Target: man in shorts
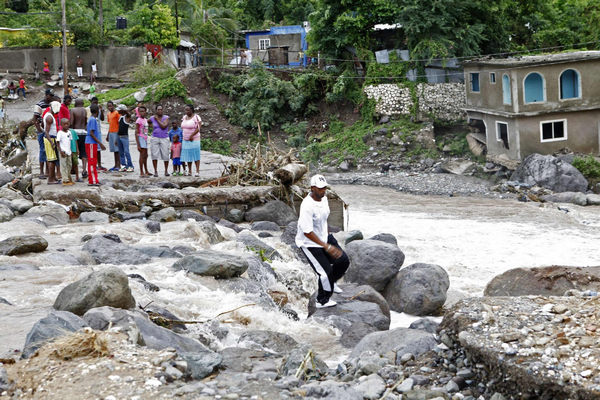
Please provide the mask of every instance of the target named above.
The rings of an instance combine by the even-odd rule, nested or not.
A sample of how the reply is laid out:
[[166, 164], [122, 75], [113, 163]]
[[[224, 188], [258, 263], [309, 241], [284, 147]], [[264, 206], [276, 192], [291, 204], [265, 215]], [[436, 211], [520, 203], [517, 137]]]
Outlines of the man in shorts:
[[33, 117], [36, 130], [39, 147], [39, 162], [40, 172], [39, 179], [46, 179], [47, 175], [43, 172], [48, 171], [47, 166], [47, 160], [44, 142], [44, 130], [42, 120], [42, 114], [49, 106], [55, 97], [52, 89], [46, 89], [44, 98], [37, 103], [34, 107]]
[[82, 177], [87, 179], [87, 156], [85, 148], [85, 143], [87, 132], [87, 114], [86, 110], [83, 106], [84, 104], [83, 99], [79, 98], [74, 103], [75, 107], [70, 112], [70, 124], [73, 130], [77, 133], [78, 139], [77, 141], [79, 157], [82, 162]]

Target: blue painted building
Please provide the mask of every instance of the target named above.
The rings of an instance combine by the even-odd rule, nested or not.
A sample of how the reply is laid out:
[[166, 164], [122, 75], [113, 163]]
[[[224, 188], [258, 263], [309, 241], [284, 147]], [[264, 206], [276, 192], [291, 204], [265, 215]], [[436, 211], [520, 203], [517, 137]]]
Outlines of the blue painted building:
[[241, 31], [240, 33], [244, 34], [246, 48], [251, 50], [253, 59], [254, 60], [258, 59], [271, 66], [306, 66], [307, 62], [306, 52], [308, 48], [306, 40], [306, 32], [305, 28], [299, 25], [294, 25], [290, 26], [273, 27], [267, 30]]

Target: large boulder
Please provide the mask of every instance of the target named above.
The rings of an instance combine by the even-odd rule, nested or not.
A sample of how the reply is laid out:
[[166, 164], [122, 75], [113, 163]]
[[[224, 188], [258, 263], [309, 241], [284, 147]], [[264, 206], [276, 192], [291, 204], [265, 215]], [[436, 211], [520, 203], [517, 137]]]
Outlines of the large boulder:
[[69, 223], [69, 216], [63, 206], [56, 204], [49, 204], [45, 205], [41, 205], [33, 207], [23, 214], [26, 218], [34, 220], [40, 222], [46, 226], [50, 226], [63, 225]]
[[52, 310], [48, 315], [35, 323], [27, 335], [22, 355], [23, 358], [28, 358], [35, 353], [35, 351], [50, 339], [64, 335], [70, 332], [74, 332], [88, 326], [84, 320], [78, 316], [70, 312], [64, 311], [58, 311]]
[[350, 265], [344, 277], [344, 281], [369, 285], [379, 292], [383, 291], [390, 280], [396, 275], [403, 263], [405, 256], [398, 246], [377, 240], [359, 240], [349, 243], [346, 247], [346, 252], [350, 260]]
[[249, 231], [245, 230], [240, 233], [237, 238], [237, 241], [243, 243], [246, 247], [248, 249], [268, 259], [282, 258], [279, 252], [275, 249], [256, 237]]
[[446, 293], [449, 287], [449, 277], [446, 271], [442, 267], [432, 264], [416, 263], [401, 269], [391, 281], [387, 285], [383, 293], [391, 309], [398, 312], [403, 312], [414, 315], [429, 315], [439, 310], [444, 304], [446, 300]]
[[532, 185], [537, 185], [551, 190], [555, 192], [585, 192], [588, 186], [588, 182], [578, 169], [569, 164], [551, 155], [531, 154], [525, 158], [512, 175], [510, 180]]
[[132, 264], [136, 265], [150, 262], [151, 258], [135, 248], [109, 238], [104, 236], [94, 236], [83, 245], [83, 250], [88, 251], [96, 263], [100, 264], [104, 263], [109, 264], [121, 265], [126, 264]]
[[395, 361], [397, 365], [400, 365], [400, 361], [403, 355], [409, 353], [418, 356], [433, 349], [437, 344], [434, 334], [415, 329], [403, 328], [397, 328], [392, 330], [381, 332], [374, 332], [364, 337], [353, 349], [349, 358], [354, 358], [359, 357], [364, 351], [371, 351]]
[[68, 311], [78, 315], [83, 315], [89, 310], [96, 307], [108, 306], [126, 309], [134, 308], [136, 304], [130, 289], [127, 275], [119, 269], [115, 267], [110, 267], [103, 270], [91, 273], [82, 279], [72, 283], [63, 288], [57, 297], [53, 306], [57, 310]]
[[574, 204], [582, 206], [586, 206], [588, 203], [587, 197], [585, 193], [567, 191], [569, 192], [563, 192], [557, 193], [541, 196], [541, 200], [546, 202], [563, 203], [567, 203]]
[[278, 232], [280, 231], [280, 227], [276, 223], [269, 221], [256, 221], [251, 224], [251, 230], [256, 231], [269, 231]]
[[136, 247], [137, 250], [150, 257], [157, 258], [181, 258], [183, 255], [167, 246], [145, 246], [141, 247]]
[[270, 221], [275, 223], [280, 226], [284, 226], [297, 219], [297, 217], [293, 209], [283, 202], [279, 200], [272, 200], [261, 206], [252, 208], [243, 215], [245, 220], [250, 222], [255, 221]]
[[596, 291], [600, 291], [600, 266], [584, 267], [548, 266], [550, 267], [518, 268], [509, 270], [493, 278], [487, 285], [484, 292], [484, 296], [527, 296], [531, 295], [554, 296], [564, 296], [566, 291], [573, 289], [581, 291], [589, 290]]
[[208, 349], [198, 341], [189, 337], [183, 336], [163, 327], [157, 325], [152, 322], [145, 313], [138, 310], [126, 310], [109, 307], [100, 307], [88, 310], [83, 316], [84, 321], [92, 328], [98, 330], [105, 330], [112, 326], [122, 328], [134, 342], [140, 345], [144, 345], [150, 348], [160, 350], [170, 347], [174, 348], [179, 352], [203, 352]]
[[335, 307], [317, 309], [311, 314], [311, 318], [315, 318], [322, 319], [331, 324], [341, 331], [342, 335], [340, 341], [342, 345], [348, 348], [352, 348], [365, 336], [373, 332], [389, 329], [390, 323], [390, 319], [389, 314], [385, 315], [379, 303], [368, 301], [360, 301], [352, 298], [346, 299], [339, 297], [339, 294], [333, 294], [332, 299], [338, 303]]
[[33, 207], [33, 203], [29, 200], [20, 198], [18, 199], [9, 200], [11, 201], [8, 205], [12, 210], [22, 214], [26, 212]]
[[388, 233], [379, 233], [368, 239], [371, 240], [376, 240], [385, 242], [390, 244], [397, 245], [397, 241], [396, 237], [392, 234]]
[[48, 248], [48, 242], [43, 237], [36, 235], [26, 235], [22, 236], [13, 236], [1, 241], [0, 242], [0, 254], [10, 256], [34, 252], [42, 252]]
[[212, 276], [216, 278], [226, 279], [239, 276], [247, 270], [248, 266], [248, 261], [238, 255], [231, 254], [212, 250], [206, 250], [204, 251], [188, 255], [175, 262], [171, 267], [176, 270], [183, 270], [204, 276]]
[[[374, 303], [378, 305], [382, 313], [388, 318], [390, 318], [390, 308], [384, 297], [372, 287], [368, 285], [359, 285], [352, 283], [339, 283], [339, 287], [343, 289], [343, 293], [334, 293], [332, 297], [333, 301], [350, 301], [354, 300]], [[316, 302], [317, 293], [315, 291], [309, 300], [308, 309], [308, 316], [310, 316], [317, 311]]]
[[4, 170], [0, 171], [0, 187], [5, 185], [5, 184], [10, 182], [14, 179], [14, 175], [7, 171], [7, 170]]

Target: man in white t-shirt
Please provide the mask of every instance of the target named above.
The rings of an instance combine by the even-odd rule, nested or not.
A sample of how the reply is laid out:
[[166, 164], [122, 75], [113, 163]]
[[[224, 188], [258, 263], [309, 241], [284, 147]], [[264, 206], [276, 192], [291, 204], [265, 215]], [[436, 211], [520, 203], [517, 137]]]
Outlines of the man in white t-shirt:
[[296, 244], [304, 253], [313, 269], [318, 276], [318, 290], [316, 308], [334, 307], [337, 303], [330, 298], [334, 292], [339, 293], [343, 292], [336, 283], [345, 273], [349, 265], [349, 260], [346, 254], [339, 246], [333, 235], [329, 234], [327, 220], [330, 212], [326, 195], [327, 183], [323, 175], [314, 175], [311, 179], [311, 192], [301, 203], [297, 232], [295, 240]]

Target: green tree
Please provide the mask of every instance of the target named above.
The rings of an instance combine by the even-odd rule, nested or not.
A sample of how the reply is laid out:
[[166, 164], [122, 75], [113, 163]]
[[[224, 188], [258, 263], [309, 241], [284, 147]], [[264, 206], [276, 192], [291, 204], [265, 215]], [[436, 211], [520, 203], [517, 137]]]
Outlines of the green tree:
[[175, 19], [172, 13], [171, 8], [167, 5], [157, 4], [150, 8], [147, 4], [143, 4], [138, 8], [136, 8], [133, 19], [133, 25], [129, 30], [129, 34], [132, 40], [142, 43], [154, 44], [172, 48], [178, 46], [178, 41], [175, 23]]

